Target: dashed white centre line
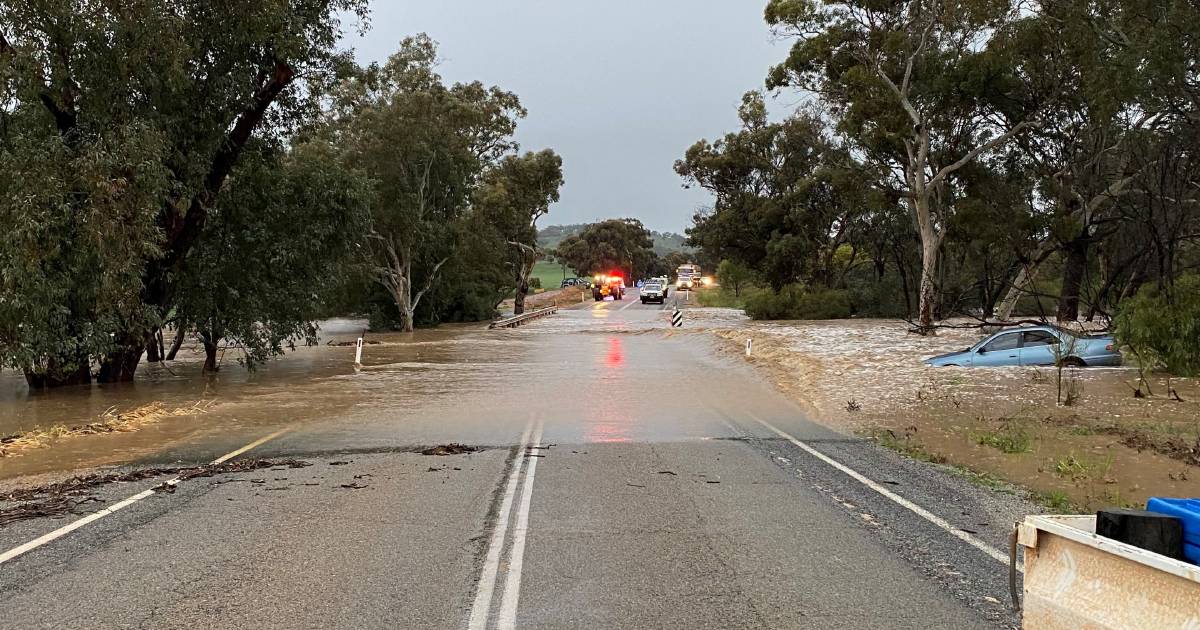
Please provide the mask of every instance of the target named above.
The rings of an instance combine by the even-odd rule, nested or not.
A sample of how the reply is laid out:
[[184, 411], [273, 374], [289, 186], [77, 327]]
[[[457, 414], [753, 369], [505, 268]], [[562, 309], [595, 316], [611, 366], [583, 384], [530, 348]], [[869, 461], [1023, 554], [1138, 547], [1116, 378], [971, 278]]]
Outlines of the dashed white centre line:
[[[78, 529], [153, 495], [155, 491], [151, 488], [129, 497], [115, 504], [76, 520], [62, 527], [12, 549], [0, 554], [0, 565], [10, 561], [26, 553], [60, 538]], [[218, 465], [276, 438], [291, 429], [282, 429], [235, 450], [212, 461], [209, 465]], [[181, 480], [178, 476], [165, 482], [166, 485], [177, 486]]]
[[[1010, 560], [1008, 555], [956, 527], [947, 521], [877, 483], [845, 465], [829, 457], [807, 444], [752, 414], [746, 414], [765, 427], [813, 456], [901, 506], [909, 510], [950, 534], [983, 552], [990, 557], [1008, 566]], [[1019, 565], [1018, 570], [1024, 572]]]

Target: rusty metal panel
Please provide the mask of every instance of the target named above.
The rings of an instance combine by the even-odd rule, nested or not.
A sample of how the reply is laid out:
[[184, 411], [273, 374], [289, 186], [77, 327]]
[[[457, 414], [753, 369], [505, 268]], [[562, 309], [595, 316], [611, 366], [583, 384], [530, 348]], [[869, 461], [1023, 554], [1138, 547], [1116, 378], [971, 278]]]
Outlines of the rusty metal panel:
[[1035, 547], [1026, 548], [1025, 563], [1023, 628], [1035, 630], [1078, 629], [1159, 629], [1163, 628], [1200, 629], [1200, 583], [1182, 576], [1130, 558], [1128, 550], [1117, 553], [1037, 527]]

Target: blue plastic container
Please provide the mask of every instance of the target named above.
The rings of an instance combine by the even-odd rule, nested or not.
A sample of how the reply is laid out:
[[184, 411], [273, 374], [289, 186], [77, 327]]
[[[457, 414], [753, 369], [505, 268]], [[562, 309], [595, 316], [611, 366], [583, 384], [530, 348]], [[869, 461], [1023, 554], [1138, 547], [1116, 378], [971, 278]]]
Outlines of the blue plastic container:
[[1162, 498], [1154, 497], [1147, 502], [1147, 511], [1178, 517], [1182, 522], [1184, 537], [1184, 555], [1190, 563], [1200, 565], [1200, 500], [1196, 499]]

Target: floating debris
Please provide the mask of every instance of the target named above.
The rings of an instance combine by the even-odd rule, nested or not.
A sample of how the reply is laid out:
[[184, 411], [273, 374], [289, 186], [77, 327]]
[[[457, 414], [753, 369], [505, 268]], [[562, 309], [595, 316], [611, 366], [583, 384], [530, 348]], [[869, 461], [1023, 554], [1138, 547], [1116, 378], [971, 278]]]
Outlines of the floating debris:
[[47, 447], [61, 439], [89, 435], [95, 435], [135, 431], [142, 427], [170, 417], [193, 416], [205, 413], [214, 401], [200, 401], [192, 405], [170, 409], [157, 402], [148, 404], [123, 412], [118, 412], [116, 407], [111, 407], [101, 414], [96, 422], [70, 426], [58, 425], [43, 429], [41, 428], [0, 437], [0, 458], [18, 455], [25, 450]]

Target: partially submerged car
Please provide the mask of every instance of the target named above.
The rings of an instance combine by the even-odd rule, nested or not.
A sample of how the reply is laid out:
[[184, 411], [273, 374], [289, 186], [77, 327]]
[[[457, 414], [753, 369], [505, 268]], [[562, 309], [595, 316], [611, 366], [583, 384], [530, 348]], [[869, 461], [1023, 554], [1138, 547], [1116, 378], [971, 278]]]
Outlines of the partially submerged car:
[[1079, 334], [1051, 324], [1005, 329], [986, 337], [973, 346], [963, 351], [940, 355], [926, 359], [924, 364], [934, 367], [1050, 366], [1059, 364], [1076, 367], [1091, 366], [1121, 366], [1121, 356], [1112, 335], [1100, 334]]

